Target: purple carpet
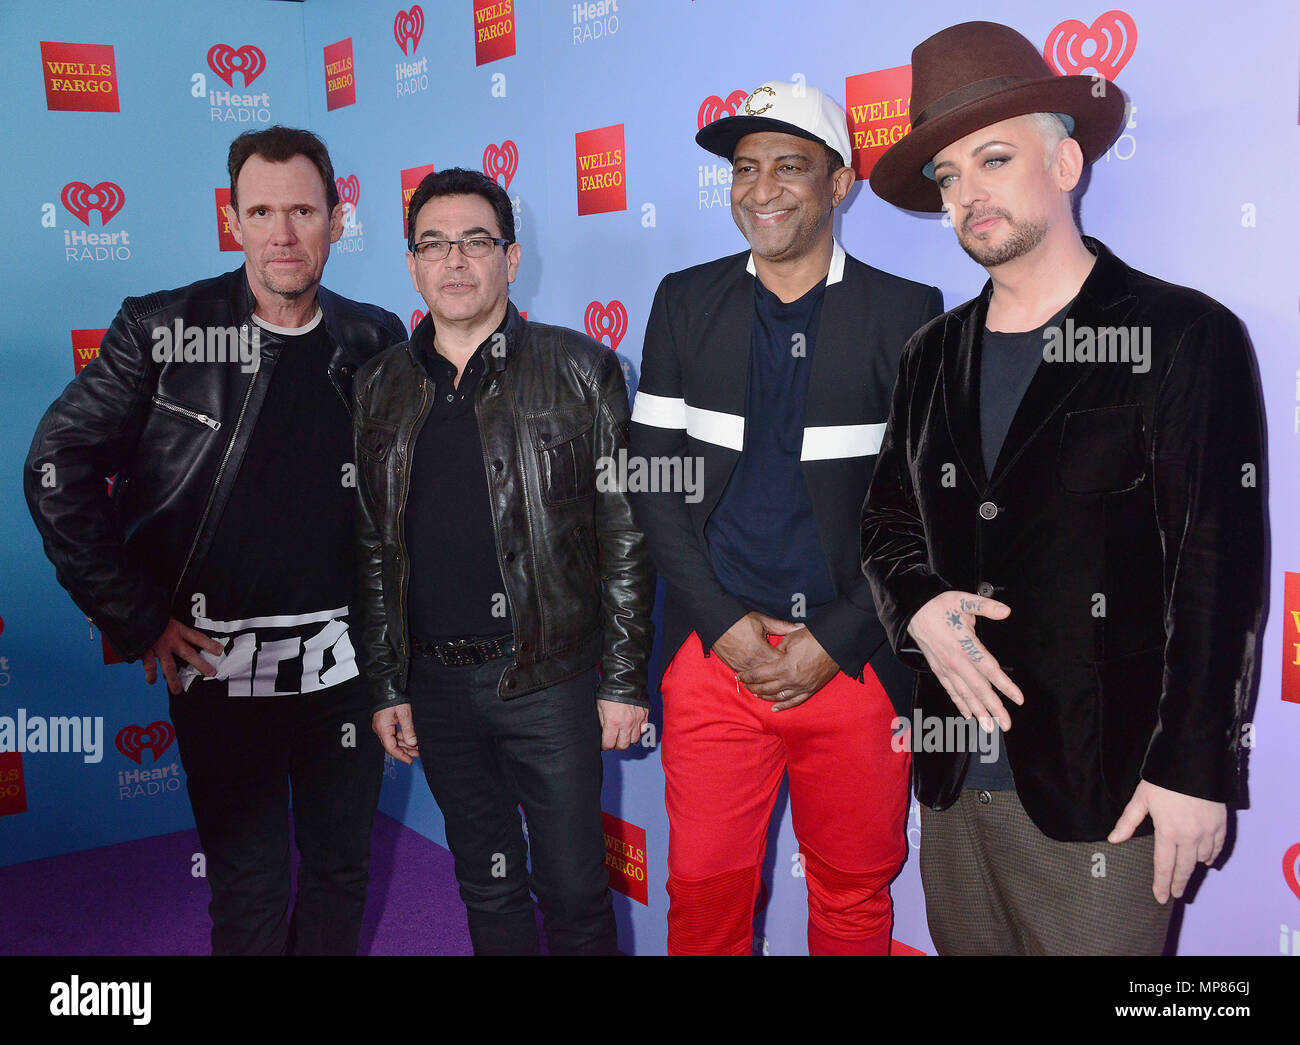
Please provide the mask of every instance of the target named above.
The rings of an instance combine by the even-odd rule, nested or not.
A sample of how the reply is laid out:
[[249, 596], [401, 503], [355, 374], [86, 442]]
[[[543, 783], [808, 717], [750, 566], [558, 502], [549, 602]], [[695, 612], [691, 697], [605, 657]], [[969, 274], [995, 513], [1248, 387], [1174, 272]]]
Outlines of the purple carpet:
[[[200, 849], [196, 831], [188, 831], [0, 868], [0, 905], [4, 911], [0, 955], [203, 955], [210, 952], [207, 881], [191, 876], [191, 859]], [[458, 896], [450, 852], [380, 812], [373, 829], [371, 879], [359, 953], [377, 955], [469, 955], [471, 951], [464, 909]]]

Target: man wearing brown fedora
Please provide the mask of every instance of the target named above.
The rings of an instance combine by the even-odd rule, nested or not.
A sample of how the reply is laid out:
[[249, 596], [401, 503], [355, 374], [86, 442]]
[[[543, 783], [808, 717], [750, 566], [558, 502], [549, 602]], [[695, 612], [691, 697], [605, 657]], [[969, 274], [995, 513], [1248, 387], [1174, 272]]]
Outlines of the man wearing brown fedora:
[[[1224, 843], [1228, 805], [1236, 799], [1242, 714], [1255, 684], [1266, 553], [1261, 407], [1250, 349], [1238, 318], [1212, 298], [1135, 271], [1075, 226], [1070, 197], [1087, 165], [1105, 153], [1125, 122], [1123, 94], [1101, 77], [1055, 76], [1031, 42], [1004, 26], [973, 21], [938, 32], [913, 51], [912, 129], [873, 168], [871, 186], [885, 200], [912, 211], [948, 211], [961, 247], [990, 273], [981, 295], [928, 324], [908, 342], [863, 519], [864, 566], [891, 642], [918, 675], [911, 729], [915, 788], [922, 807], [921, 867], [931, 934], [940, 953], [1161, 953], [1173, 898], [1181, 897], [1197, 862], [1213, 864]], [[1003, 758], [985, 764], [969, 757], [959, 716], [1004, 733]]]

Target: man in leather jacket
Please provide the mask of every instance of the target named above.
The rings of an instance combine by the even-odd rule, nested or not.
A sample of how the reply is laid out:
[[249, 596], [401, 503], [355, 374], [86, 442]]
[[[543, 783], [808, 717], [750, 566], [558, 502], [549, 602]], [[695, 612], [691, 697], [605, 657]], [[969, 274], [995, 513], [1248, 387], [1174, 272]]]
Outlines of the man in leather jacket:
[[500, 186], [476, 172], [453, 168], [427, 176], [409, 201], [407, 267], [429, 310], [408, 343], [393, 347], [357, 373], [354, 418], [360, 494], [361, 642], [374, 704], [373, 728], [390, 754], [408, 764], [417, 755], [442, 812], [476, 954], [537, 953], [539, 947], [518, 805], [527, 818], [533, 887], [541, 901], [550, 953], [617, 953], [617, 941], [607, 876], [600, 804], [602, 749], [627, 748], [647, 718], [646, 676], [655, 577], [624, 491], [597, 472], [626, 446], [629, 412], [623, 374], [614, 353], [579, 332], [525, 321], [507, 297], [520, 260], [510, 201]]
[[[178, 289], [125, 299], [93, 360], [47, 411], [35, 433], [25, 470], [25, 495], [59, 580], [122, 658], [142, 661], [149, 684], [162, 670], [210, 885], [213, 953], [356, 953], [368, 879], [369, 837], [382, 771], [382, 751], [362, 728], [368, 707], [347, 627], [355, 582], [351, 553], [355, 495], [349, 418], [351, 377], [365, 360], [402, 337], [405, 329], [392, 313], [338, 296], [318, 285], [331, 243], [341, 236], [344, 216], [326, 146], [310, 132], [276, 126], [236, 138], [229, 155], [231, 229], [247, 255], [243, 268]], [[290, 890], [288, 803], [290, 783], [302, 866], [292, 920], [286, 920]]]

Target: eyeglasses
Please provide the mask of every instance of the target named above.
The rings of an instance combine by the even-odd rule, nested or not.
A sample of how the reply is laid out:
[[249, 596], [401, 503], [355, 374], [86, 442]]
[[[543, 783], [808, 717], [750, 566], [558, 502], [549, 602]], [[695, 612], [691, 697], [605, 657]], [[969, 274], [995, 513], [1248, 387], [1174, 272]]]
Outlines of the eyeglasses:
[[492, 252], [495, 246], [506, 246], [512, 241], [497, 237], [474, 236], [452, 241], [429, 239], [410, 245], [409, 250], [426, 263], [444, 260], [449, 256], [452, 246], [456, 245], [465, 257], [475, 259], [486, 257]]

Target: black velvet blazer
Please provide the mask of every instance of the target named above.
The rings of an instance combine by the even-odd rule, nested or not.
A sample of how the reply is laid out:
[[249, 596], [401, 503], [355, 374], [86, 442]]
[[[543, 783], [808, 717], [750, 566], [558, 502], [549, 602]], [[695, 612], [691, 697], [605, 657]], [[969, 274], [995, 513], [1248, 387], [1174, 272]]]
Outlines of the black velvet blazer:
[[[908, 341], [889, 421], [863, 514], [864, 565], [889, 639], [904, 661], [918, 670], [915, 703], [921, 716], [957, 716], [954, 706], [906, 632], [912, 615], [932, 597], [953, 588], [992, 597], [1012, 607], [1006, 621], [978, 620], [977, 635], [1025, 694], [1023, 708], [1004, 700], [1013, 721], [1005, 740], [1020, 800], [1037, 827], [1057, 840], [1099, 840], [1111, 830], [1141, 778], [1168, 789], [1224, 803], [1236, 798], [1241, 719], [1257, 674], [1255, 654], [1265, 589], [1266, 545], [1262, 411], [1251, 351], [1238, 318], [1206, 295], [1133, 271], [1096, 240], [1084, 239], [1097, 261], [1066, 316], [1063, 334], [1073, 353], [1039, 367], [1023, 398], [990, 477], [981, 460], [979, 414], [980, 341], [991, 290], [931, 322]], [[955, 801], [969, 755], [959, 750], [913, 751], [917, 798], [940, 810]]]

